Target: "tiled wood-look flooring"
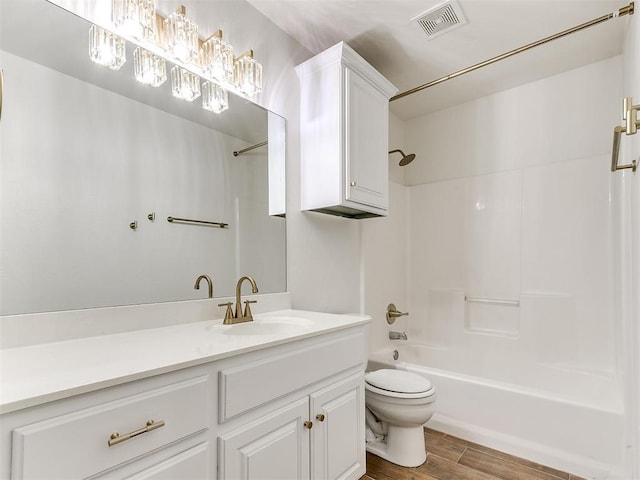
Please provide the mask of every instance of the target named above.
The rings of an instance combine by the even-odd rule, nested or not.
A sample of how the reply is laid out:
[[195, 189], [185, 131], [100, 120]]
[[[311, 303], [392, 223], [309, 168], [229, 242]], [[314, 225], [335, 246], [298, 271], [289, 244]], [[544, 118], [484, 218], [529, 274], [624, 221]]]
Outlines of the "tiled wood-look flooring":
[[547, 467], [430, 429], [425, 429], [425, 436], [427, 452], [427, 460], [422, 466], [414, 468], [401, 467], [386, 461], [374, 455], [367, 453], [367, 473], [359, 480], [584, 480], [579, 477]]

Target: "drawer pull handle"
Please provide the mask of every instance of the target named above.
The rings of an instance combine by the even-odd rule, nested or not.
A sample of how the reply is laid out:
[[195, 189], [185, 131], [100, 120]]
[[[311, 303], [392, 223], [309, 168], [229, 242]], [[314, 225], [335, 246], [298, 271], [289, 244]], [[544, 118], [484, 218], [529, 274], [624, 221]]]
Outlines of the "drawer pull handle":
[[116, 432], [111, 434], [110, 438], [108, 442], [109, 447], [113, 446], [128, 440], [141, 434], [146, 433], [161, 427], [165, 426], [165, 422], [162, 420], [155, 422], [152, 420], [148, 420], [145, 427], [144, 427], [129, 433], [122, 435]]
[[304, 427], [308, 429], [311, 429], [313, 425], [313, 422], [311, 421], [305, 421], [304, 423]]
[[321, 413], [321, 414], [316, 415], [316, 419], [321, 422], [323, 422], [325, 419], [325, 415]]

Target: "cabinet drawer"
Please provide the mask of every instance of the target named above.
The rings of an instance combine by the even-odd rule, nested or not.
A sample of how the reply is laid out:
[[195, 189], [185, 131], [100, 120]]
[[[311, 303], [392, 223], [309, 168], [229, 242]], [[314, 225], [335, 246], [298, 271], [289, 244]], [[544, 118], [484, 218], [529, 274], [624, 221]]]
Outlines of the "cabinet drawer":
[[211, 478], [210, 472], [209, 449], [207, 443], [202, 443], [186, 451], [171, 457], [164, 461], [132, 476], [126, 478], [126, 480], [201, 480]]
[[360, 332], [303, 349], [292, 351], [236, 367], [221, 370], [219, 374], [219, 422], [222, 423], [245, 412], [335, 374], [364, 364], [366, 358], [364, 334]]
[[[82, 478], [104, 471], [207, 428], [207, 376], [196, 378], [53, 418], [15, 429], [13, 435], [12, 479]], [[133, 433], [132, 437], [109, 447], [109, 440], [116, 431], [123, 440], [128, 433]], [[151, 419], [157, 425], [164, 421], [164, 426], [144, 432], [144, 428]]]

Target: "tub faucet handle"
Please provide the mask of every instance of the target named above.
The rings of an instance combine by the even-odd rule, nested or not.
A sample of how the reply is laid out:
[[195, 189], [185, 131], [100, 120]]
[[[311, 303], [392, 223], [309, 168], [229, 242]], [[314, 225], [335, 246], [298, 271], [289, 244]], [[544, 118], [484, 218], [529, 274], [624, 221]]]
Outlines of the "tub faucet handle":
[[397, 310], [395, 304], [391, 303], [387, 306], [386, 315], [386, 319], [388, 324], [392, 324], [394, 323], [396, 318], [403, 316], [407, 316], [410, 314], [407, 312], [401, 312]]

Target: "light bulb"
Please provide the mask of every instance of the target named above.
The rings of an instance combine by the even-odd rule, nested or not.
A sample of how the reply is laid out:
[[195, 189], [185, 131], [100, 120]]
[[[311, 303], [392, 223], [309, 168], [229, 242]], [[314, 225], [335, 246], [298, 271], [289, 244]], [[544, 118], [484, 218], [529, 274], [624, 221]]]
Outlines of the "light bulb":
[[191, 102], [201, 95], [200, 84], [200, 78], [196, 75], [183, 68], [175, 66], [171, 69], [172, 93], [175, 97]]
[[112, 0], [112, 21], [117, 30], [126, 36], [136, 39], [150, 39], [154, 37], [155, 31], [155, 9], [154, 0]]
[[134, 72], [136, 80], [141, 83], [155, 87], [159, 86], [165, 82], [167, 78], [166, 71], [166, 63], [164, 59], [138, 46], [134, 52]]
[[90, 58], [93, 62], [107, 67], [113, 70], [117, 70], [126, 62], [125, 43], [123, 39], [93, 24], [89, 29], [90, 43]]
[[186, 63], [197, 60], [199, 54], [198, 35], [197, 25], [185, 16], [185, 7], [180, 7], [178, 11], [169, 16], [163, 23], [164, 27], [165, 48], [167, 52], [181, 62]]
[[218, 85], [209, 81], [205, 81], [202, 85], [202, 105], [204, 109], [216, 113], [221, 113], [229, 108], [227, 91]]

